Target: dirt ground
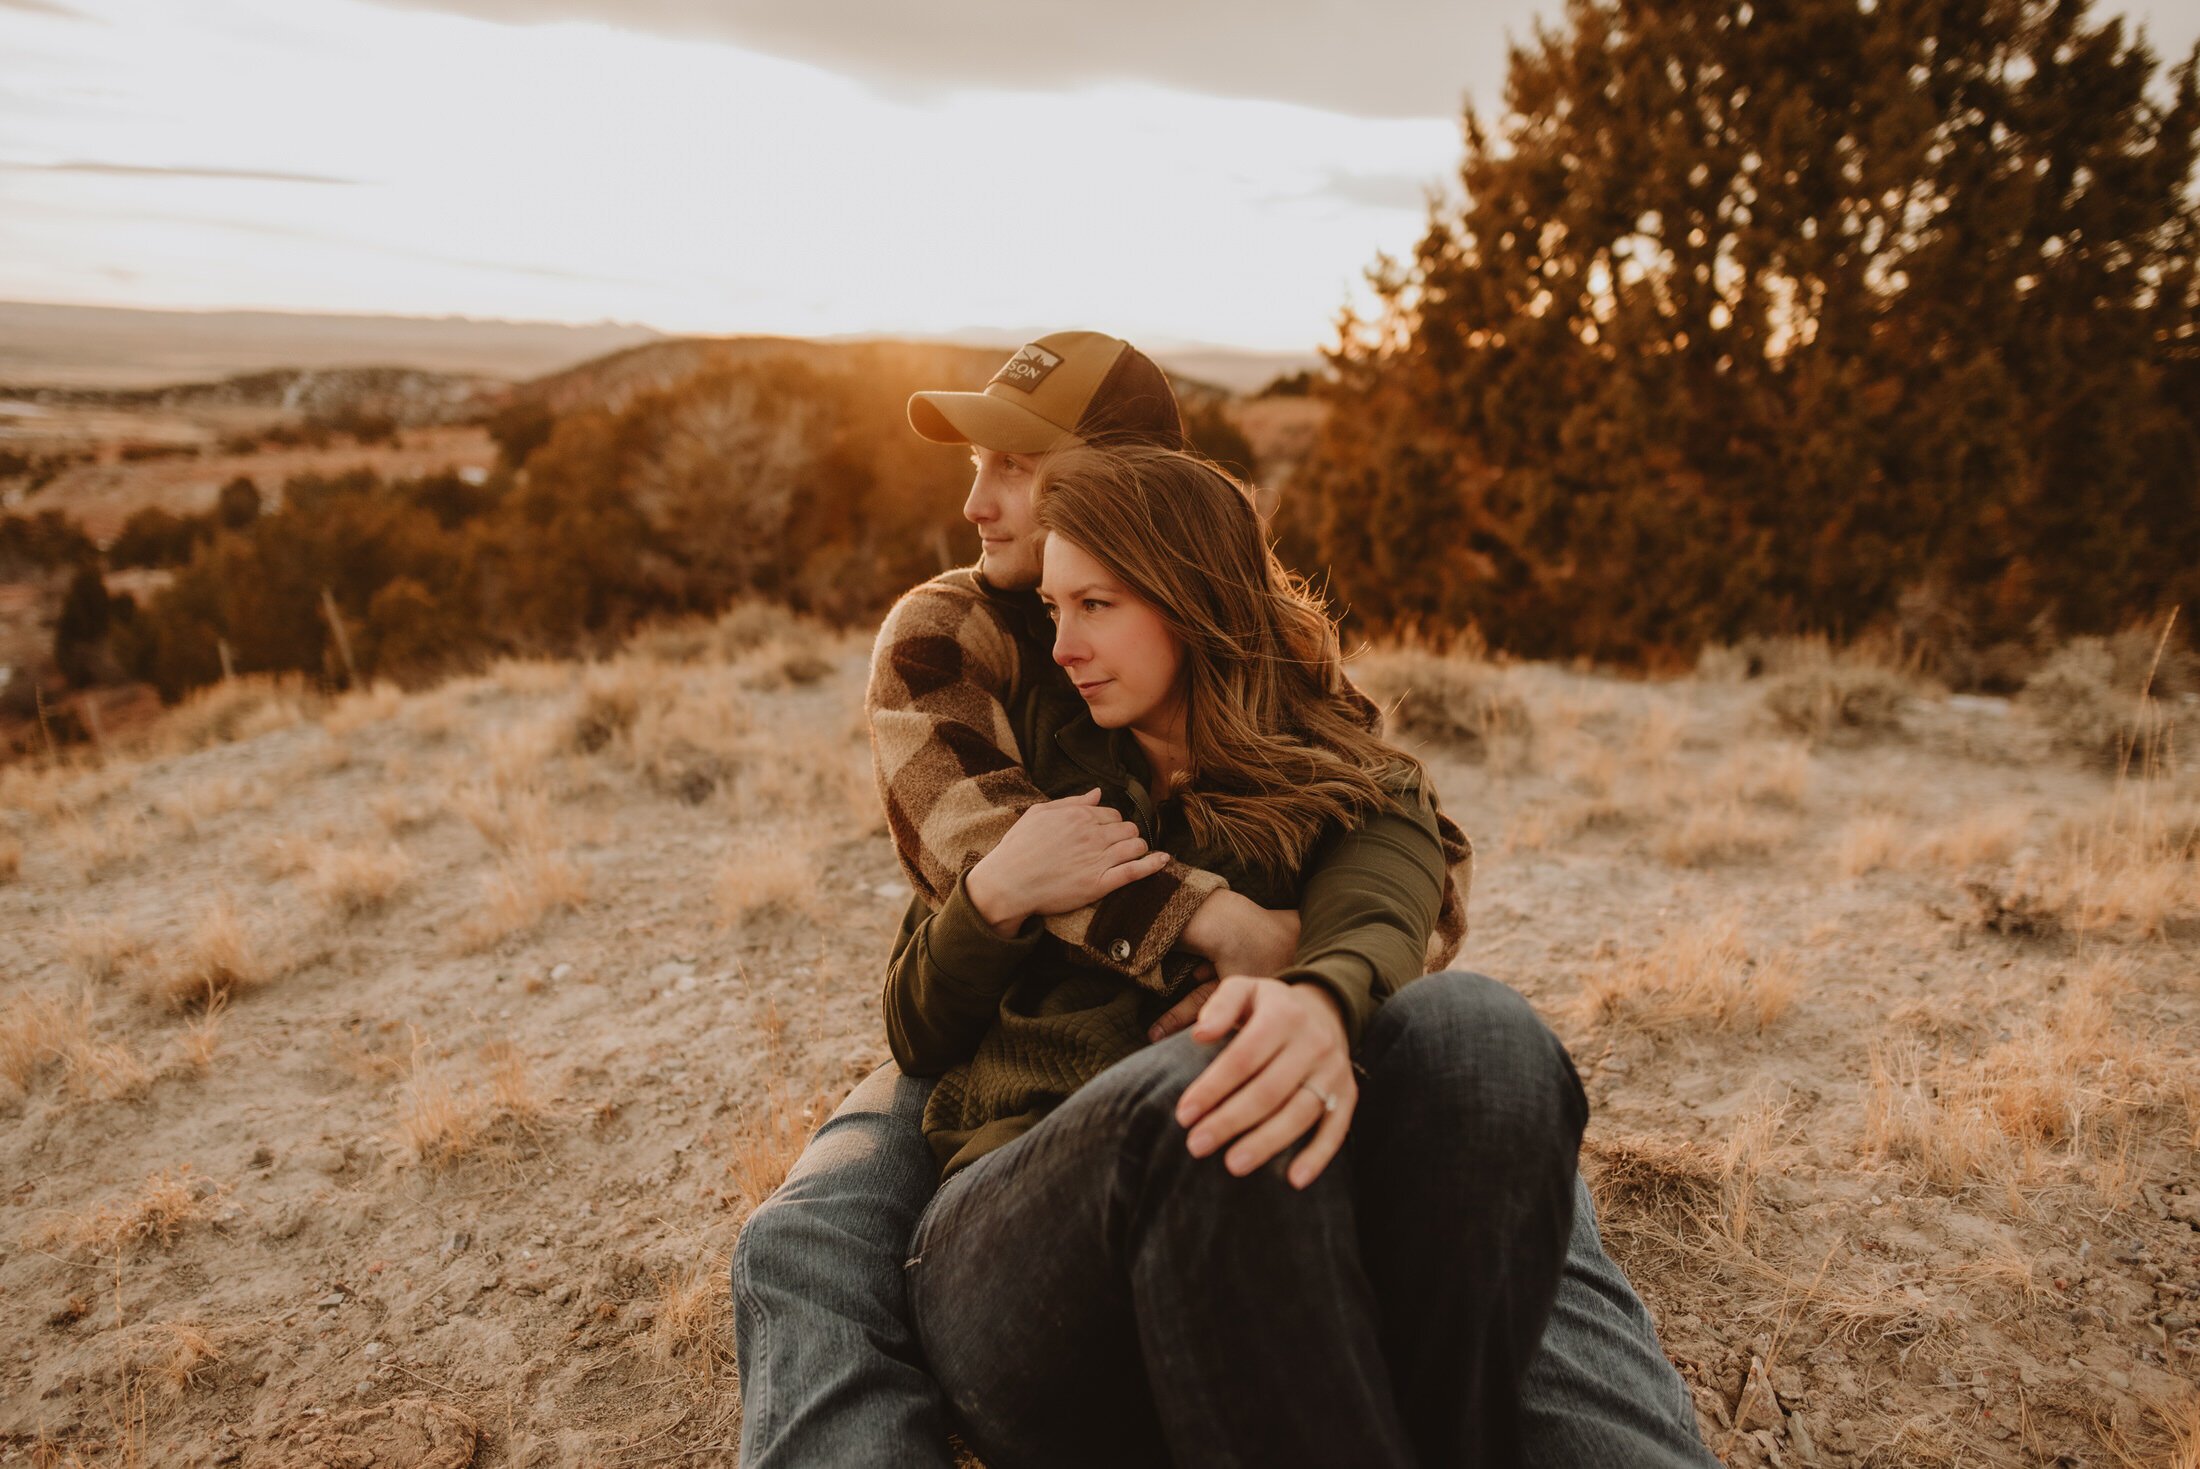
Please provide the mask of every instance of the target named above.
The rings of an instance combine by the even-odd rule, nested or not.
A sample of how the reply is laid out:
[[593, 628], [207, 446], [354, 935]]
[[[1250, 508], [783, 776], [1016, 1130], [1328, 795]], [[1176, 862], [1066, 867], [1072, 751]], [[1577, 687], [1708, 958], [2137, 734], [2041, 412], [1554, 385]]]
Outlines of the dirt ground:
[[[713, 625], [654, 632], [607, 664], [514, 663], [412, 696], [381, 689], [332, 703], [261, 682], [224, 685], [171, 715], [152, 750], [69, 771], [0, 771], [0, 1464], [730, 1465], [739, 1428], [724, 1266], [740, 1225], [835, 1099], [885, 1055], [876, 984], [906, 892], [877, 812], [859, 706], [867, 645], [744, 610]], [[2178, 1465], [2200, 1457], [2193, 1351], [2200, 1342], [2200, 879], [2192, 855], [2200, 786], [2178, 773], [2120, 779], [2061, 750], [2018, 707], [1914, 689], [1877, 707], [1793, 694], [1831, 671], [1651, 682], [1390, 651], [1358, 665], [1371, 688], [1408, 697], [1400, 722], [1480, 852], [1464, 964], [1518, 985], [1573, 1047], [1595, 1108], [1585, 1158], [1608, 1242], [1651, 1304], [1715, 1447], [1731, 1465]]]

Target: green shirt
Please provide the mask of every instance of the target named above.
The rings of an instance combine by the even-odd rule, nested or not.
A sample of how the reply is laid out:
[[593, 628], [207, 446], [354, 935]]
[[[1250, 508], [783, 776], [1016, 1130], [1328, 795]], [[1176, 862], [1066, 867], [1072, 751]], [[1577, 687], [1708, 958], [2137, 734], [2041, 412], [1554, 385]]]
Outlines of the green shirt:
[[[1149, 1025], [1195, 985], [1196, 956], [1178, 953], [1145, 984], [1095, 963], [1032, 920], [1015, 936], [1003, 939], [978, 915], [961, 880], [937, 912], [914, 900], [899, 932], [886, 983], [885, 1009], [891, 1047], [904, 1072], [941, 1077], [925, 1112], [924, 1128], [946, 1176], [1018, 1136], [1105, 1068], [1144, 1046]], [[1133, 821], [1150, 846], [1228, 879], [1233, 888], [1266, 907], [1298, 907], [1302, 930], [1297, 960], [1280, 979], [1321, 984], [1338, 1002], [1353, 1047], [1379, 1000], [1420, 974], [1445, 889], [1446, 861], [1433, 800], [1416, 782], [1351, 826], [1327, 833], [1298, 874], [1256, 871], [1194, 843], [1178, 802], [1152, 800], [1144, 755], [1127, 731], [1104, 731], [1081, 712], [1054, 726], [1018, 730], [1027, 773], [1049, 800], [1101, 787], [1103, 801]], [[1058, 720], [1065, 710], [1044, 699], [1024, 714], [1037, 725]]]

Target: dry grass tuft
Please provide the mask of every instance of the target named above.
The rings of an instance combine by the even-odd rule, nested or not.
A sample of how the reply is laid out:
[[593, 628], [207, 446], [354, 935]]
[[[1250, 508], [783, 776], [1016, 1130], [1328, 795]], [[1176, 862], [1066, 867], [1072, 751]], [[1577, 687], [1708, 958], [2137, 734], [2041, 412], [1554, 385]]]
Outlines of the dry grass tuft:
[[2141, 637], [2135, 650], [2138, 656], [2119, 659], [2109, 641], [2096, 637], [2076, 637], [2058, 651], [2026, 681], [2017, 701], [2060, 745], [2101, 770], [2125, 770], [2149, 744], [2170, 739], [2180, 721], [2155, 699], [2160, 671], [2155, 652], [2166, 642], [2167, 628], [2161, 639]]
[[393, 838], [432, 824], [443, 814], [442, 809], [400, 788], [377, 793], [369, 802], [369, 809], [385, 833]]
[[152, 1072], [124, 1042], [100, 1040], [95, 1032], [92, 996], [83, 994], [70, 1001], [48, 995], [20, 997], [10, 1002], [0, 1023], [0, 1082], [17, 1097], [27, 1096], [43, 1073], [56, 1069], [70, 1094], [87, 1099], [114, 1100], [139, 1094], [152, 1081]]
[[2200, 914], [2200, 839], [2181, 807], [2158, 799], [2150, 781], [2122, 782], [2104, 811], [2093, 818], [2068, 824], [2062, 833], [2057, 861], [2041, 878], [2051, 898], [2058, 901], [2072, 930], [2090, 934], [2128, 923], [2146, 938], [2160, 936], [2171, 921]]
[[428, 744], [439, 743], [451, 739], [467, 726], [468, 718], [463, 687], [453, 684], [434, 691], [414, 696], [398, 716], [402, 726]]
[[1729, 1134], [1721, 1160], [1720, 1179], [1722, 1192], [1720, 1220], [1729, 1238], [1737, 1244], [1743, 1243], [1755, 1218], [1756, 1184], [1786, 1124], [1788, 1100], [1765, 1098], [1740, 1117]]
[[509, 1152], [514, 1143], [536, 1139], [551, 1111], [534, 1092], [522, 1054], [508, 1042], [495, 1042], [482, 1048], [476, 1057], [488, 1075], [455, 1086], [444, 1074], [428, 1069], [421, 1060], [427, 1045], [416, 1034], [410, 1072], [399, 1108], [399, 1138], [416, 1161], [439, 1171], [461, 1160], [488, 1152]]
[[331, 735], [323, 731], [316, 731], [305, 746], [276, 774], [276, 780], [286, 787], [327, 777], [348, 768], [353, 762], [353, 751], [348, 738]]
[[708, 654], [732, 662], [774, 645], [797, 644], [806, 639], [822, 642], [822, 629], [815, 623], [801, 618], [784, 605], [763, 601], [744, 601], [729, 608], [710, 624]]
[[1679, 749], [1686, 731], [1687, 719], [1685, 712], [1666, 698], [1651, 698], [1628, 729], [1622, 757], [1625, 763], [1637, 770], [1655, 770], [1666, 766]]
[[1816, 742], [1859, 744], [1899, 729], [1902, 705], [1914, 693], [1912, 682], [1894, 671], [1873, 664], [1828, 657], [1822, 661], [1810, 660], [1770, 680], [1763, 694], [1764, 706], [1783, 727]]
[[1941, 868], [1962, 872], [1973, 868], [2006, 861], [2020, 847], [2031, 819], [2030, 811], [2016, 806], [1999, 806], [1969, 812], [1953, 824], [1931, 835], [1922, 845], [1922, 858]]
[[759, 1106], [743, 1111], [733, 1127], [726, 1174], [743, 1217], [764, 1201], [783, 1181], [817, 1126], [829, 1115], [836, 1101], [823, 1090], [799, 1102], [781, 1079], [773, 1077]]
[[632, 729], [641, 711], [646, 683], [637, 664], [628, 660], [591, 667], [583, 676], [580, 705], [573, 719], [569, 740], [571, 748], [584, 755], [596, 755]]
[[168, 964], [148, 973], [147, 996], [178, 1012], [198, 1010], [263, 986], [278, 978], [278, 969], [239, 916], [233, 901], [224, 895], [203, 916]]
[[272, 881], [310, 870], [319, 853], [326, 847], [328, 826], [323, 825], [321, 836], [300, 832], [278, 832], [261, 837], [253, 845], [250, 858], [262, 876]]
[[1999, 1130], [1981, 1099], [1970, 1089], [1948, 1085], [1954, 1078], [1912, 1038], [1873, 1045], [1865, 1115], [1866, 1143], [1873, 1158], [1908, 1161], [1930, 1182], [1953, 1189], [1975, 1180], [2008, 1179], [2015, 1166], [2009, 1139]]
[[1875, 1044], [1866, 1107], [1866, 1144], [1873, 1156], [1910, 1162], [1928, 1182], [1950, 1189], [1981, 1181], [2010, 1189], [2034, 1179], [2053, 1149], [2072, 1163], [2105, 1156], [2113, 1133], [2136, 1111], [2180, 1105], [2176, 1081], [2114, 1021], [2113, 1001], [2129, 987], [2128, 971], [2118, 956], [2099, 956], [2073, 973], [2055, 1009], [1968, 1062], [1928, 1053], [1914, 1038]]
[[449, 801], [493, 849], [503, 854], [546, 849], [556, 845], [556, 834], [548, 800], [537, 790], [514, 790], [500, 793], [490, 786], [464, 786], [453, 793]]
[[636, 1350], [659, 1366], [681, 1369], [687, 1374], [691, 1393], [717, 1399], [734, 1379], [737, 1371], [730, 1328], [731, 1320], [723, 1305], [727, 1257], [713, 1250], [704, 1259], [656, 1276], [655, 1314], [647, 1331], [635, 1340]]
[[1518, 811], [1508, 825], [1503, 845], [1507, 851], [1541, 851], [1564, 845], [1590, 826], [1593, 803], [1577, 798], [1557, 802], [1532, 804]]
[[1659, 1136], [1606, 1136], [1593, 1133], [1583, 1141], [1584, 1162], [1599, 1214], [1609, 1232], [1652, 1221], [1664, 1231], [1691, 1222], [1700, 1224], [1716, 1218], [1721, 1210], [1725, 1170], [1720, 1158], [1697, 1145]]
[[1353, 660], [1351, 676], [1373, 698], [1390, 711], [1386, 732], [1396, 740], [1438, 744], [1462, 759], [1520, 769], [1532, 760], [1534, 725], [1527, 704], [1507, 683], [1505, 670], [1463, 653], [1444, 654], [1417, 646], [1394, 646], [1370, 650]]
[[242, 675], [194, 691], [164, 717], [152, 733], [150, 744], [164, 753], [181, 753], [245, 739], [300, 723], [320, 701], [300, 675]]
[[1669, 931], [1651, 948], [1609, 960], [1585, 979], [1581, 1003], [1595, 1020], [1654, 1030], [1707, 1025], [1717, 1030], [1766, 1029], [1791, 1007], [1800, 983], [1792, 962], [1782, 953], [1753, 957], [1742, 940], [1738, 919], [1728, 916], [1695, 921]]
[[59, 1057], [77, 1022], [76, 1012], [53, 997], [19, 997], [8, 1004], [5, 1020], [0, 1020], [0, 1079], [5, 1079], [18, 1094], [27, 1093], [42, 1070]]
[[18, 810], [36, 822], [51, 822], [65, 815], [85, 815], [116, 794], [131, 786], [141, 772], [137, 762], [111, 758], [88, 764], [66, 761], [50, 763], [19, 762], [0, 767], [0, 808]]
[[332, 736], [347, 736], [370, 725], [387, 721], [399, 714], [404, 707], [404, 694], [394, 683], [377, 680], [366, 690], [355, 690], [338, 699], [322, 717], [322, 725]]
[[315, 899], [329, 912], [349, 919], [385, 907], [408, 882], [414, 869], [412, 859], [393, 842], [380, 849], [322, 847], [311, 859], [306, 886]]
[[208, 1070], [218, 1050], [221, 1017], [227, 1006], [226, 996], [217, 996], [201, 1013], [186, 1023], [183, 1045], [184, 1059], [191, 1069], [202, 1072]]
[[558, 754], [562, 738], [556, 721], [545, 719], [504, 725], [488, 733], [482, 741], [483, 760], [491, 789], [501, 797], [540, 789], [548, 779], [551, 759]]
[[818, 900], [819, 876], [813, 859], [806, 853], [758, 847], [739, 850], [721, 863], [712, 886], [719, 924], [729, 928], [768, 910], [815, 917], [822, 911]]
[[179, 1398], [192, 1388], [201, 1386], [223, 1355], [206, 1333], [193, 1324], [169, 1321], [156, 1327], [156, 1337], [142, 1363], [141, 1374], [153, 1378], [169, 1399]]
[[726, 696], [711, 697], [701, 688], [675, 698], [654, 700], [643, 708], [630, 733], [627, 755], [634, 769], [655, 789], [693, 806], [702, 803], [757, 760], [802, 756], [802, 743], [782, 731], [779, 737], [790, 741], [791, 748], [752, 750], [747, 739], [752, 727], [748, 713]]
[[1844, 877], [1857, 878], [1879, 870], [1901, 866], [1906, 847], [1903, 823], [1890, 813], [1873, 813], [1854, 818], [1844, 824], [1836, 838], [1834, 850], [1834, 866]]
[[1660, 858], [1677, 866], [1701, 867], [1764, 857], [1788, 842], [1795, 832], [1791, 822], [1763, 814], [1733, 802], [1692, 805], [1677, 824], [1659, 835], [1657, 849]]
[[2146, 1403], [2146, 1424], [2136, 1441], [2122, 1424], [2111, 1421], [2107, 1445], [2121, 1469], [2200, 1469], [2200, 1389], [2188, 1388], [2174, 1399]]
[[570, 687], [576, 669], [572, 663], [561, 660], [506, 658], [493, 663], [487, 671], [487, 680], [505, 693], [519, 695], [543, 695], [561, 692]]
[[546, 848], [524, 848], [503, 859], [496, 871], [486, 876], [484, 900], [480, 910], [460, 929], [460, 945], [469, 952], [486, 949], [510, 937], [533, 930], [555, 912], [578, 909], [586, 900], [590, 885], [590, 870], [559, 851]]
[[133, 960], [146, 953], [147, 945], [143, 939], [125, 929], [114, 919], [72, 921], [61, 929], [59, 944], [64, 961], [73, 972], [90, 985], [104, 985], [121, 976]]
[[37, 1236], [42, 1244], [96, 1257], [129, 1256], [148, 1246], [170, 1247], [187, 1226], [208, 1219], [224, 1191], [209, 1180], [194, 1178], [190, 1163], [149, 1175], [134, 1197], [105, 1201], [83, 1215], [50, 1221]]
[[1730, 802], [1744, 801], [1796, 810], [1805, 804], [1814, 769], [1808, 746], [1798, 741], [1753, 741], [1730, 752], [1713, 772], [1708, 784], [1710, 794]]
[[50, 820], [62, 807], [60, 789], [62, 782], [62, 768], [19, 760], [0, 767], [0, 809], [18, 811], [38, 821]]
[[[1952, 1306], [1925, 1293], [1916, 1283], [1890, 1283], [1884, 1288], [1855, 1290], [1814, 1288], [1802, 1293], [1802, 1304], [1839, 1340], [1854, 1348], [1874, 1341], [1907, 1348], [1956, 1336], [1963, 1329], [1958, 1313]], [[1915, 1457], [1866, 1462], [1910, 1465], [1919, 1462]], [[1942, 1459], [1944, 1463], [1957, 1464], [1967, 1461]]]
[[51, 836], [65, 864], [81, 883], [95, 883], [142, 853], [146, 845], [147, 823], [137, 810], [121, 810], [96, 821], [71, 813], [55, 821]]
[[155, 808], [172, 823], [178, 835], [187, 838], [196, 837], [204, 824], [234, 810], [248, 806], [263, 808], [272, 802], [272, 793], [263, 783], [235, 777], [212, 777], [194, 783], [156, 802]]

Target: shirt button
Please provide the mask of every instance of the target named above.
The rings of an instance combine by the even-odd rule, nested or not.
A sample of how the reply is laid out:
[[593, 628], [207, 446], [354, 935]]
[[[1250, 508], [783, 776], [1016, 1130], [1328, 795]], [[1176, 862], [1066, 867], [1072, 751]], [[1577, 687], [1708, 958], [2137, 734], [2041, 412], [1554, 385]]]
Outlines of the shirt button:
[[1132, 946], [1128, 940], [1119, 938], [1111, 946], [1109, 952], [1114, 959], [1119, 962], [1127, 962], [1132, 955]]

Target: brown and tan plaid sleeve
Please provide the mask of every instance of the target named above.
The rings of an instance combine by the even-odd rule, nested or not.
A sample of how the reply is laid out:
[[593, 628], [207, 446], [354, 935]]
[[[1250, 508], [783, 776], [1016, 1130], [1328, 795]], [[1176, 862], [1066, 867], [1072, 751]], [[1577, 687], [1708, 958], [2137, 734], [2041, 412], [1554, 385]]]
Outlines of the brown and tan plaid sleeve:
[[[877, 776], [891, 834], [904, 871], [917, 892], [937, 910], [965, 870], [995, 847], [1025, 809], [1046, 799], [1026, 774], [1007, 707], [1017, 688], [1020, 654], [1013, 634], [966, 573], [951, 572], [911, 590], [887, 613], [874, 652], [865, 702]], [[1119, 889], [1091, 907], [1045, 918], [1046, 928], [1095, 962], [1157, 988], [1160, 965], [1201, 903], [1226, 883], [1220, 876], [1173, 862], [1162, 872]]]

